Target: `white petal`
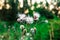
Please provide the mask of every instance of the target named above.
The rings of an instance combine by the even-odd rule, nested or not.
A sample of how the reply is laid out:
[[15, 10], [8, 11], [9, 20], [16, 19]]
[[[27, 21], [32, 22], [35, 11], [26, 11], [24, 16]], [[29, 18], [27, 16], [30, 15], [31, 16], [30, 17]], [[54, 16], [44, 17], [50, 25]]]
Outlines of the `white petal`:
[[26, 22], [30, 24], [32, 24], [34, 20], [33, 19], [33, 18], [29, 16], [27, 17], [26, 18]]
[[20, 18], [18, 18], [17, 21], [20, 22]]

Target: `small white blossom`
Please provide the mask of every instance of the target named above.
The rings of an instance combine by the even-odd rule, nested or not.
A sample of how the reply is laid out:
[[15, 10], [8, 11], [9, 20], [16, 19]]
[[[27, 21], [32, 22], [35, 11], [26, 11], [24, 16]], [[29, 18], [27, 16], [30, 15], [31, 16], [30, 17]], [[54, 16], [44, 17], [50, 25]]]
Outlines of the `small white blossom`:
[[21, 36], [21, 40], [24, 40], [23, 36], [22, 38]]
[[34, 20], [39, 20], [40, 14], [37, 12], [33, 12]]
[[17, 21], [20, 22], [20, 18], [18, 18]]
[[26, 16], [26, 22], [30, 24], [32, 24], [34, 22], [33, 17], [28, 16], [27, 18]]
[[20, 22], [21, 22], [25, 20], [26, 16], [25, 14], [18, 14], [19, 19], [18, 17], [17, 21]]
[[30, 37], [30, 40], [33, 40], [33, 37]]
[[36, 28], [34, 27], [35, 28], [31, 28], [31, 30], [30, 30], [33, 36], [36, 32]]
[[31, 32], [32, 31], [35, 29], [31, 28]]
[[23, 29], [24, 27], [24, 25], [20, 25], [20, 29]]
[[45, 20], [45, 23], [48, 23], [48, 20]]
[[26, 33], [26, 36], [29, 36], [30, 34], [31, 33]]
[[31, 33], [34, 33], [34, 28], [31, 28]]

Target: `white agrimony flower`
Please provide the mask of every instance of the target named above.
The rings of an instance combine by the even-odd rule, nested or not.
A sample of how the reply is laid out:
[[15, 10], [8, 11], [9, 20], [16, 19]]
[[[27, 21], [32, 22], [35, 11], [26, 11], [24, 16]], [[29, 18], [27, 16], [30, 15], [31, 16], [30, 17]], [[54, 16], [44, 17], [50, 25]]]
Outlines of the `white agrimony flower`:
[[18, 17], [21, 19], [23, 19], [27, 16], [24, 14], [18, 14]]
[[24, 14], [18, 14], [19, 19], [18, 17], [17, 21], [20, 22], [21, 22], [25, 20], [26, 15]]
[[27, 16], [26, 18], [26, 22], [30, 24], [32, 24], [34, 22], [33, 17]]
[[37, 12], [33, 12], [34, 20], [39, 20], [40, 14]]

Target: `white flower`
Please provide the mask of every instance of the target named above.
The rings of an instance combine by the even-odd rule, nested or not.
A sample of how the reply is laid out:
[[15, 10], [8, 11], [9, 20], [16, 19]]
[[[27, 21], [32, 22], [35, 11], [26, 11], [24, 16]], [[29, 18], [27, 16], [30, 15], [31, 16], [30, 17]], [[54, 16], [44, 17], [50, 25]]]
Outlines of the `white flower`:
[[21, 14], [20, 19], [23, 19], [23, 21], [26, 16], [25, 14]]
[[18, 12], [18, 17], [25, 17], [27, 15], [23, 14], [19, 14]]
[[20, 25], [20, 29], [23, 29], [24, 27], [24, 25]]
[[51, 11], [54, 7], [55, 6], [51, 4], [50, 6], [49, 4], [49, 8]]
[[25, 36], [23, 35], [20, 40], [24, 40]]
[[31, 32], [34, 33], [34, 28], [31, 28]]
[[24, 40], [24, 38], [22, 36], [20, 40]]
[[17, 21], [20, 22], [21, 22], [25, 20], [26, 15], [24, 14], [18, 14], [19, 19], [18, 17]]
[[40, 14], [37, 12], [33, 12], [34, 20], [39, 20]]
[[35, 28], [31, 28], [30, 30], [33, 36], [36, 32], [36, 28], [34, 27]]
[[18, 18], [17, 21], [20, 22], [20, 18]]
[[32, 24], [34, 20], [33, 19], [33, 18], [29, 16], [27, 17], [26, 18], [26, 22], [30, 24]]
[[31, 32], [32, 31], [35, 29], [31, 28]]
[[30, 37], [30, 40], [33, 40], [33, 37]]
[[48, 20], [45, 20], [45, 23], [48, 23]]
[[29, 36], [30, 34], [31, 33], [26, 33], [26, 36]]
[[34, 27], [34, 30], [36, 30], [36, 27]]

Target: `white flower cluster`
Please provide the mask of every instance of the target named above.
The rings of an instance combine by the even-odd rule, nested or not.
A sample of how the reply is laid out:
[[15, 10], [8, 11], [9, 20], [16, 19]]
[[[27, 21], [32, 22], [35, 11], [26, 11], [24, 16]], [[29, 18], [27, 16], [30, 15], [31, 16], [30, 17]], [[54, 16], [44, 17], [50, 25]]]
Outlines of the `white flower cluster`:
[[40, 16], [41, 15], [37, 12], [33, 12], [33, 17], [29, 16], [30, 15], [26, 16], [25, 14], [18, 14], [18, 18], [19, 17], [17, 20], [18, 22], [22, 22], [25, 21], [27, 23], [31, 24], [35, 21], [33, 20], [39, 20]]

